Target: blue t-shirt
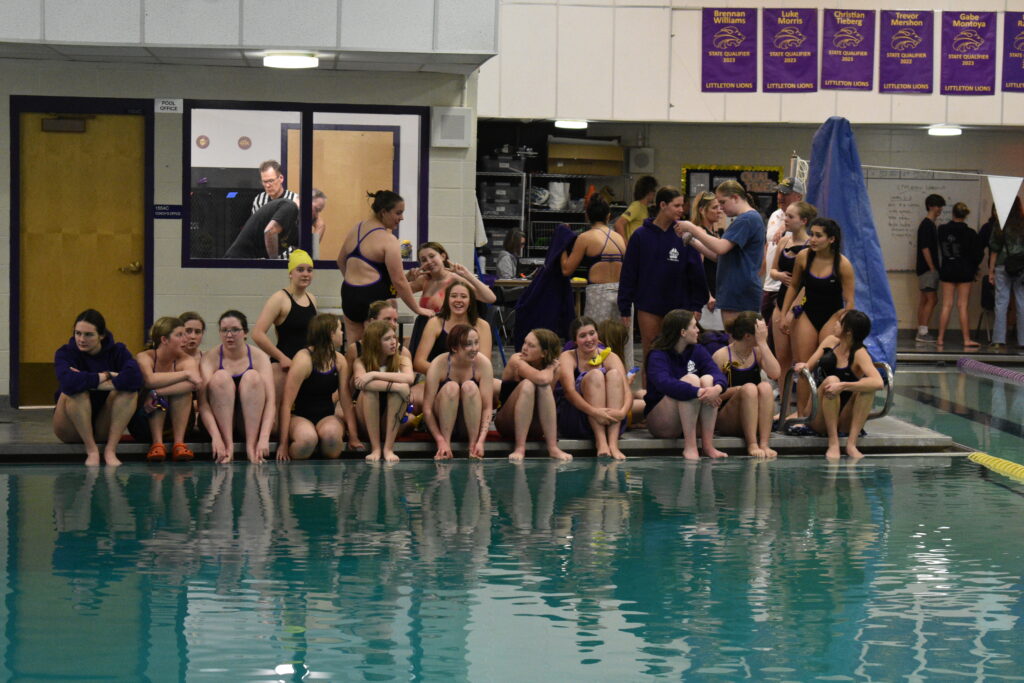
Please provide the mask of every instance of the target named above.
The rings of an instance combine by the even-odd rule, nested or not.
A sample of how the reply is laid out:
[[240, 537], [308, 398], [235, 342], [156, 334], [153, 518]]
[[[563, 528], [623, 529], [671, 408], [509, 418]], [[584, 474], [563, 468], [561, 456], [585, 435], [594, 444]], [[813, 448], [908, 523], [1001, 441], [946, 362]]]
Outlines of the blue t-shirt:
[[735, 245], [728, 253], [719, 256], [717, 274], [716, 306], [720, 309], [732, 311], [759, 311], [761, 306], [762, 282], [759, 275], [766, 239], [766, 228], [762, 217], [757, 211], [751, 210], [736, 217], [722, 236]]

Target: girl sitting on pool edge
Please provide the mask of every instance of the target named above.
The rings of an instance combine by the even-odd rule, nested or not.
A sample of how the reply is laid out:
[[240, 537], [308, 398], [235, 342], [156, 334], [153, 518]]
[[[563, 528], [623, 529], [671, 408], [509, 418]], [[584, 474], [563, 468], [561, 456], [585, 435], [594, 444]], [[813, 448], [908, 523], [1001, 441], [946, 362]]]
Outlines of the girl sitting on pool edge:
[[116, 466], [122, 464], [116, 454], [116, 448], [136, 407], [137, 395], [143, 384], [142, 374], [137, 363], [125, 345], [114, 341], [113, 335], [107, 330], [104, 316], [94, 309], [86, 309], [76, 317], [72, 338], [55, 352], [54, 361], [59, 389], [53, 420], [54, 433], [63, 443], [83, 443], [86, 451], [86, 465], [99, 466], [100, 456], [96, 435], [106, 439], [103, 458], [107, 465]]
[[864, 456], [855, 445], [873, 404], [875, 392], [883, 388], [884, 383], [867, 350], [863, 344], [871, 329], [871, 322], [867, 315], [857, 310], [848, 310], [833, 326], [834, 334], [826, 337], [807, 363], [797, 363], [793, 368], [798, 371], [806, 367], [813, 372], [817, 381], [820, 400], [820, 410], [809, 426], [820, 434], [825, 433], [828, 438], [827, 459], [838, 459], [840, 455], [839, 430], [848, 432], [846, 452], [852, 459]]

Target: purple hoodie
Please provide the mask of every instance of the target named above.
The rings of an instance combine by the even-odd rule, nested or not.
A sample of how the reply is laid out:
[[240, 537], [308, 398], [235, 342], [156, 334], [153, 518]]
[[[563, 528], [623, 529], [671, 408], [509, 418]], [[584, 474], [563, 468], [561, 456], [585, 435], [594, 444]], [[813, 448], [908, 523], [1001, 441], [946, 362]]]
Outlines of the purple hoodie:
[[108, 331], [101, 343], [101, 350], [95, 356], [79, 351], [73, 335], [67, 344], [57, 349], [53, 358], [59, 386], [58, 393], [71, 395], [98, 388], [100, 373], [112, 371], [119, 374], [112, 378], [114, 388], [121, 391], [137, 391], [143, 388], [143, 378], [139, 367], [132, 354], [125, 345], [114, 341], [112, 333]]
[[631, 306], [635, 305], [637, 310], [661, 316], [676, 308], [699, 312], [709, 299], [709, 292], [700, 253], [690, 246], [685, 244], [672, 227], [664, 231], [650, 219], [646, 219], [641, 227], [636, 230], [629, 239], [620, 276], [617, 304], [622, 317], [631, 317]]
[[704, 347], [699, 345], [687, 345], [682, 353], [654, 349], [650, 351], [647, 360], [647, 392], [645, 396], [645, 415], [649, 413], [663, 397], [668, 396], [677, 400], [686, 401], [697, 398], [699, 388], [678, 379], [688, 374], [711, 375], [716, 383], [724, 389], [728, 388], [728, 383], [720, 368], [714, 363], [711, 356]]

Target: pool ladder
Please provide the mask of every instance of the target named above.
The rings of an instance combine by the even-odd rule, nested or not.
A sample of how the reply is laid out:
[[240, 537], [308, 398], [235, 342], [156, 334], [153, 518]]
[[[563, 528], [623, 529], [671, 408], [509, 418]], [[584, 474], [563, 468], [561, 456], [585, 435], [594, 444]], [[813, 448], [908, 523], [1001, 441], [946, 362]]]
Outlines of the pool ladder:
[[[788, 413], [794, 399], [794, 381], [802, 377], [806, 380], [810, 388], [811, 396], [811, 409], [808, 416], [782, 419], [780, 431], [788, 434], [788, 429], [795, 426], [806, 426], [814, 419], [819, 409], [819, 401], [816, 382], [811, 372], [805, 367], [798, 372], [790, 367], [781, 386], [782, 390], [780, 405], [780, 417]], [[875, 361], [874, 365], [879, 371], [883, 380], [885, 392], [885, 399], [882, 407], [868, 415], [867, 420], [875, 419], [883, 417], [889, 413], [894, 401], [894, 376], [891, 367], [883, 361]]]

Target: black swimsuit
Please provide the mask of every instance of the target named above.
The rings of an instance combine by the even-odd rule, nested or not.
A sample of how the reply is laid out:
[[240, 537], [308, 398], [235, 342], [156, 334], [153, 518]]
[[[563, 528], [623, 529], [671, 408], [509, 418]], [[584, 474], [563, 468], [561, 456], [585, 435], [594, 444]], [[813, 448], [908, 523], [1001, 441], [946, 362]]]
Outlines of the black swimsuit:
[[805, 291], [806, 301], [803, 310], [811, 323], [819, 333], [822, 328], [835, 313], [843, 308], [843, 294], [840, 279], [834, 268], [830, 274], [820, 278], [813, 275], [810, 271], [812, 260], [809, 258], [802, 284]]
[[436, 339], [428, 354], [427, 361], [430, 362], [447, 351], [447, 341], [448, 333], [445, 329], [446, 321], [442, 320], [441, 327]]
[[[438, 385], [439, 389], [449, 382], [454, 381], [450, 376], [451, 370], [451, 355], [450, 353], [447, 360], [448, 362], [446, 376]], [[472, 367], [470, 380], [479, 386], [480, 382], [475, 375], [475, 361], [472, 366]]]
[[[251, 346], [246, 345], [246, 348], [248, 356], [248, 367], [240, 373], [231, 375], [236, 388], [236, 398], [238, 395], [238, 390], [242, 376], [250, 370], [254, 369], [252, 358]], [[219, 365], [218, 369], [224, 370], [223, 361], [223, 348], [222, 346], [218, 348], [219, 352]]]
[[[275, 325], [277, 340], [276, 347], [289, 358], [293, 358], [296, 353], [306, 345], [307, 330], [310, 322], [317, 314], [316, 308], [307, 292], [308, 306], [298, 306], [295, 300], [285, 288], [285, 292], [292, 304], [288, 314], [280, 325]], [[271, 358], [271, 362], [279, 362], [276, 358]]]
[[338, 388], [338, 372], [336, 363], [329, 371], [313, 370], [300, 387], [293, 406], [293, 413], [310, 421], [315, 425], [324, 418], [335, 413], [335, 404], [331, 397]]
[[[850, 358], [848, 358], [846, 367], [838, 367], [838, 361], [834, 351], [835, 347], [824, 349], [814, 373], [815, 379], [819, 386], [829, 375], [834, 376], [841, 382], [855, 382], [859, 379], [854, 373], [851, 366]], [[840, 394], [840, 412], [852, 397], [852, 391], [845, 391]]]
[[746, 368], [740, 368], [735, 365], [732, 359], [731, 345], [727, 346], [728, 358], [726, 365], [721, 368], [727, 379], [729, 387], [735, 387], [747, 384], [759, 384], [761, 381], [761, 371], [756, 354], [756, 348], [752, 353], [752, 364]]
[[357, 227], [357, 243], [352, 252], [348, 255], [348, 259], [357, 258], [371, 266], [378, 274], [378, 280], [362, 285], [354, 285], [344, 280], [341, 289], [341, 294], [343, 311], [346, 317], [354, 322], [361, 323], [365, 322], [369, 314], [369, 306], [375, 301], [388, 299], [395, 296], [396, 291], [386, 266], [383, 262], [377, 262], [369, 259], [361, 253], [361, 243], [369, 235], [378, 230], [386, 230], [382, 226], [374, 228], [365, 234], [361, 234], [362, 222]]
[[[799, 245], [791, 245], [779, 252], [778, 266], [777, 270], [781, 272], [792, 274], [797, 256], [803, 250], [808, 247], [807, 243]], [[781, 283], [776, 300], [776, 308], [781, 309], [783, 305], [788, 288], [785, 283]]]

